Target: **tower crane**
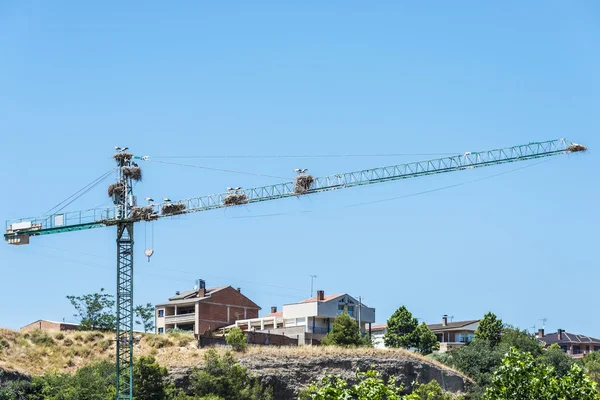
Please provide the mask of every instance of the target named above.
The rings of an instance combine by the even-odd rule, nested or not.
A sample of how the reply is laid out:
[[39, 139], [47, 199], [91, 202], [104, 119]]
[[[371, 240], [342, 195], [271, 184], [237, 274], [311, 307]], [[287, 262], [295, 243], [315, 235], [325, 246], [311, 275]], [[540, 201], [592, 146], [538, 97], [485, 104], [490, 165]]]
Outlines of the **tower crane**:
[[141, 169], [134, 160], [149, 161], [149, 156], [136, 156], [127, 152], [128, 148], [115, 147], [116, 152], [114, 156], [118, 166], [118, 180], [108, 188], [115, 206], [79, 211], [53, 214], [7, 221], [4, 237], [9, 244], [18, 245], [29, 244], [30, 237], [111, 226], [116, 226], [117, 249], [116, 336], [116, 399], [133, 399], [133, 282], [134, 224], [140, 221], [151, 221], [171, 216], [304, 195], [378, 183], [489, 166], [585, 151], [585, 146], [562, 139], [557, 139], [479, 152], [467, 152], [448, 157], [338, 174], [317, 178], [306, 174], [306, 169], [297, 169], [296, 181], [245, 189], [237, 188], [221, 193], [181, 200], [174, 202], [165, 198], [163, 203], [157, 204], [149, 197], [147, 205], [137, 206], [133, 191], [134, 181], [141, 179]]

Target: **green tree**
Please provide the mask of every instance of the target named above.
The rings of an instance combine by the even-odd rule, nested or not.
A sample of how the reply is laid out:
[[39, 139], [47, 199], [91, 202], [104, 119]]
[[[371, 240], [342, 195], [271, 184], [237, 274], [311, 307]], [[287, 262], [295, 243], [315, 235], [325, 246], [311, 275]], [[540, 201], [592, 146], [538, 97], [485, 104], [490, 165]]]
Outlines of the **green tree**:
[[167, 377], [168, 373], [166, 368], [159, 365], [153, 356], [142, 356], [135, 360], [133, 369], [134, 385], [134, 399], [139, 400], [163, 400], [167, 399], [166, 392], [165, 378]]
[[233, 327], [230, 331], [226, 336], [226, 343], [232, 347], [236, 351], [244, 351], [247, 347], [247, 340], [246, 336], [243, 332], [240, 327]]
[[190, 389], [193, 395], [197, 397], [212, 395], [218, 396], [225, 400], [273, 400], [272, 388], [263, 388], [259, 380], [249, 375], [246, 368], [238, 364], [230, 351], [221, 356], [216, 350], [210, 349], [204, 356], [204, 365], [202, 369], [195, 369], [190, 376]]
[[502, 335], [503, 325], [502, 320], [496, 317], [496, 315], [489, 311], [480, 322], [478, 327], [475, 332], [475, 338], [478, 340], [486, 340], [493, 347], [500, 343]]
[[516, 327], [508, 326], [505, 325], [502, 331], [500, 343], [504, 352], [508, 352], [512, 346], [520, 351], [530, 353], [534, 358], [542, 355], [543, 348], [534, 335], [525, 330], [521, 330]]
[[440, 345], [435, 334], [430, 330], [424, 322], [417, 327], [413, 333], [416, 351], [424, 355], [432, 353], [434, 351], [439, 349]]
[[550, 366], [554, 368], [556, 374], [561, 377], [567, 374], [571, 368], [574, 362], [572, 358], [561, 349], [557, 343], [553, 344], [540, 355], [536, 360], [538, 363]]
[[524, 400], [600, 400], [600, 395], [596, 390], [594, 382], [584, 375], [581, 366], [573, 365], [570, 371], [563, 377], [557, 377], [553, 367], [535, 363], [533, 356], [528, 353], [522, 353], [513, 347], [502, 361], [502, 365], [495, 371], [493, 382], [484, 395], [484, 400], [511, 400], [515, 399]]
[[334, 320], [331, 330], [322, 341], [322, 344], [326, 345], [347, 346], [359, 346], [364, 343], [361, 337], [358, 324], [355, 320], [350, 317], [347, 312], [338, 315]]
[[[597, 383], [600, 383], [600, 351], [593, 351], [595, 352], [588, 353], [584, 355], [583, 359], [581, 359], [581, 364], [583, 365], [585, 373], [593, 380]], [[566, 356], [570, 359], [568, 355]]]
[[82, 330], [114, 330], [116, 326], [116, 318], [114, 314], [114, 309], [115, 301], [113, 300], [114, 296], [104, 293], [105, 288], [101, 288], [99, 293], [88, 294], [81, 296], [66, 296], [70, 301], [77, 313], [73, 315], [80, 320], [80, 324], [79, 328]]
[[387, 322], [387, 330], [384, 336], [384, 342], [386, 347], [397, 348], [409, 348], [415, 346], [415, 337], [414, 333], [418, 325], [418, 320], [412, 316], [412, 314], [407, 310], [405, 306], [402, 306], [394, 312]]
[[154, 322], [154, 318], [155, 308], [150, 302], [145, 305], [138, 305], [134, 308], [134, 312], [138, 320], [134, 321], [139, 325], [143, 325], [144, 332], [153, 332], [155, 327]]

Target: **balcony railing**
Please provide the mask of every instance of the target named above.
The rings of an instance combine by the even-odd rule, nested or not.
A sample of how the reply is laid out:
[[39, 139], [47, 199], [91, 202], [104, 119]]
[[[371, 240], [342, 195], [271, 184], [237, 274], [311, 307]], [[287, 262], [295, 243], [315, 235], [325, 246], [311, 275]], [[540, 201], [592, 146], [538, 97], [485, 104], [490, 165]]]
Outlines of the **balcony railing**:
[[192, 323], [196, 321], [195, 313], [189, 313], [187, 314], [183, 314], [166, 316], [165, 319], [165, 323], [168, 324]]

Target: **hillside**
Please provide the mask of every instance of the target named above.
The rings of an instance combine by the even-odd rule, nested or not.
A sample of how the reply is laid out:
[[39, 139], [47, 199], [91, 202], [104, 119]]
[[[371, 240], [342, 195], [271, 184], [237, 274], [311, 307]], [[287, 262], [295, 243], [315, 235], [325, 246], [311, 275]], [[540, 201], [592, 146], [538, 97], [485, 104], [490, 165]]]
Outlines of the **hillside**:
[[[246, 352], [237, 355], [238, 361], [252, 373], [260, 376], [262, 381], [273, 386], [278, 399], [292, 398], [300, 388], [328, 373], [338, 374], [352, 381], [357, 369], [375, 368], [386, 376], [395, 375], [409, 388], [413, 381], [426, 382], [435, 379], [447, 390], [453, 392], [465, 392], [470, 382], [463, 375], [424, 357], [403, 350], [345, 349], [333, 347], [268, 347], [250, 346]], [[28, 376], [53, 372], [72, 373], [81, 367], [100, 361], [112, 359], [114, 350], [113, 334], [98, 332], [69, 332], [49, 334], [38, 331], [23, 334], [5, 329], [0, 329], [0, 370], [6, 371], [4, 379], [11, 377], [7, 372]], [[177, 333], [165, 335], [145, 334], [134, 348], [135, 355], [153, 355], [159, 363], [167, 367], [170, 373], [170, 379], [180, 387], [186, 387], [189, 375], [194, 367], [202, 365], [205, 349], [197, 349], [193, 335]]]

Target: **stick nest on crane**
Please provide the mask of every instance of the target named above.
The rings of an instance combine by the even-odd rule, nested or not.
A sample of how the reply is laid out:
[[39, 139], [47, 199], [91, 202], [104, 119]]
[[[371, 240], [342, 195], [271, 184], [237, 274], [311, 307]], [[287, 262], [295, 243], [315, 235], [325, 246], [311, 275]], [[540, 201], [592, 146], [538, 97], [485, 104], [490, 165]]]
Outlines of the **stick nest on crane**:
[[145, 206], [141, 207], [133, 207], [131, 210], [131, 216], [130, 218], [137, 221], [138, 220], [144, 220], [148, 221], [156, 218], [156, 216], [153, 212], [153, 207], [151, 206]]
[[133, 158], [133, 154], [129, 153], [120, 152], [113, 154], [113, 158], [118, 161], [128, 161], [132, 159]]
[[223, 204], [227, 206], [239, 205], [248, 203], [248, 199], [246, 194], [242, 193], [231, 193], [226, 196], [223, 200]]
[[128, 166], [123, 166], [122, 168], [122, 172], [125, 177], [130, 178], [136, 181], [141, 181], [142, 179], [142, 172], [140, 167]]
[[587, 151], [587, 147], [584, 146], [580, 144], [573, 143], [566, 148], [567, 152], [583, 152]]
[[311, 187], [314, 181], [314, 180], [313, 176], [309, 175], [299, 175], [295, 177], [294, 189], [294, 193], [297, 194], [305, 194]]
[[121, 183], [113, 183], [108, 186], [108, 195], [109, 197], [113, 197], [115, 195], [123, 195], [125, 191], [125, 186]]
[[184, 212], [186, 208], [185, 204], [181, 203], [177, 203], [173, 204], [172, 203], [168, 203], [164, 205], [163, 204], [161, 211], [162, 215], [174, 215], [179, 214]]

